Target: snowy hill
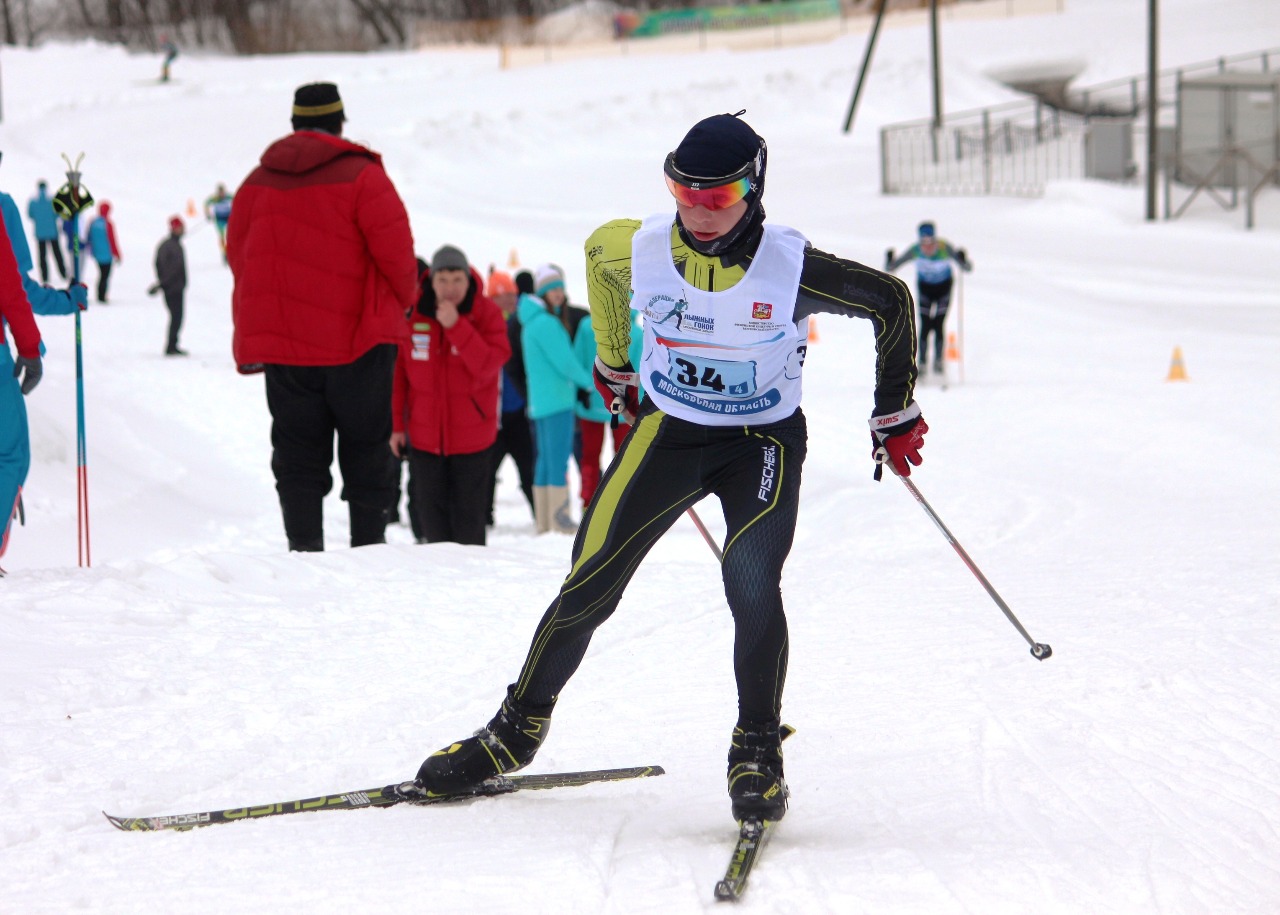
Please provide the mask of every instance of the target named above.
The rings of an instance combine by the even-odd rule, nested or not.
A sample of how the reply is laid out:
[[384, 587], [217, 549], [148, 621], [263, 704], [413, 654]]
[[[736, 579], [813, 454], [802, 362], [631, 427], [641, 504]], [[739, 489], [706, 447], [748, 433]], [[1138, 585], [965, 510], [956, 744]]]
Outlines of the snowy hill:
[[[927, 33], [885, 30], [852, 136], [838, 132], [861, 59], [862, 37], [790, 50], [583, 61], [503, 72], [495, 49], [264, 58], [180, 57], [172, 85], [154, 85], [159, 59], [93, 44], [5, 50], [1, 185], [24, 207], [37, 179], [60, 180], [59, 153], [85, 151], [85, 184], [114, 205], [125, 259], [112, 277], [112, 302], [83, 316], [93, 568], [76, 568], [75, 378], [71, 319], [43, 318], [46, 378], [28, 400], [34, 461], [26, 490], [28, 525], [15, 531], [0, 587], [0, 912], [50, 912], [706, 912], [734, 833], [724, 786], [724, 758], [735, 715], [730, 624], [714, 559], [691, 524], [680, 522], [657, 547], [565, 692], [534, 772], [660, 763], [665, 777], [440, 808], [317, 814], [175, 834], [120, 834], [100, 814], [156, 815], [312, 796], [409, 778], [427, 753], [483, 725], [519, 667], [535, 624], [568, 568], [569, 537], [535, 536], [511, 469], [505, 470], [490, 547], [419, 546], [398, 526], [383, 547], [288, 555], [269, 467], [268, 419], [261, 380], [236, 376], [230, 357], [229, 280], [209, 225], [190, 222], [187, 361], [162, 358], [166, 313], [145, 291], [168, 216], [243, 178], [268, 142], [287, 132], [292, 88], [318, 78], [340, 83], [351, 137], [380, 150], [409, 208], [420, 252], [454, 242], [479, 262], [563, 263], [571, 297], [584, 298], [581, 241], [603, 220], [669, 210], [659, 162], [698, 117], [739, 108], [770, 144], [768, 213], [823, 248], [876, 265], [926, 218], [970, 252], [977, 269], [964, 279], [964, 382], [916, 391], [931, 428], [913, 479], [1052, 660], [1040, 664], [898, 482], [873, 483], [865, 418], [871, 409], [871, 329], [860, 322], [820, 320], [805, 372], [810, 438], [798, 535], [783, 584], [792, 636], [785, 718], [800, 730], [786, 745], [793, 805], [753, 880], [745, 910], [792, 913], [1270, 913], [1280, 909], [1280, 738], [1277, 423], [1280, 376], [1280, 191], [1262, 194], [1256, 231], [1204, 200], [1179, 222], [1144, 223], [1141, 187], [1078, 182], [1054, 185], [1043, 200], [886, 198], [878, 195], [878, 126], [930, 113]], [[1008, 99], [988, 73], [1049, 57], [1087, 61], [1082, 83], [1142, 72], [1146, 55], [1142, 4], [1068, 0], [1063, 14], [955, 24], [943, 37], [948, 110]], [[1163, 0], [1162, 62], [1168, 67], [1276, 45], [1273, 0]], [[346, 515], [335, 495], [326, 505], [329, 544], [346, 542]], [[1189, 382], [1165, 382], [1174, 346], [1183, 351]], [[700, 516], [722, 531], [718, 506], [705, 502]]]

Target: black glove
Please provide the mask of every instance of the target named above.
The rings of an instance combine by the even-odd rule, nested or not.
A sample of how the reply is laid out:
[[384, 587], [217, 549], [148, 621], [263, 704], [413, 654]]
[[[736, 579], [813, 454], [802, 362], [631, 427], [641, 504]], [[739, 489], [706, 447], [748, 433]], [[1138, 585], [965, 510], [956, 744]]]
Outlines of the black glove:
[[885, 258], [885, 272], [889, 272], [892, 268], [895, 252], [893, 248], [886, 249]]
[[972, 271], [973, 267], [972, 263], [968, 260], [966, 252], [964, 249], [959, 249], [956, 253], [956, 261], [966, 273]]
[[159, 283], [155, 283], [147, 289], [147, 294], [153, 296], [159, 293], [161, 289], [161, 285]]
[[880, 481], [883, 464], [889, 463], [894, 472], [905, 477], [910, 475], [909, 464], [918, 466], [923, 462], [919, 452], [923, 444], [923, 436], [929, 430], [914, 400], [909, 406], [895, 413], [871, 417], [869, 421], [873, 443], [873, 456], [877, 463], [874, 479]]
[[584, 389], [578, 388], [576, 391], [576, 396], [578, 404], [585, 410], [589, 410], [591, 407], [591, 392]]
[[14, 362], [13, 378], [21, 377], [20, 388], [23, 395], [29, 394], [39, 383], [43, 374], [41, 357], [37, 356], [29, 358], [20, 356]]

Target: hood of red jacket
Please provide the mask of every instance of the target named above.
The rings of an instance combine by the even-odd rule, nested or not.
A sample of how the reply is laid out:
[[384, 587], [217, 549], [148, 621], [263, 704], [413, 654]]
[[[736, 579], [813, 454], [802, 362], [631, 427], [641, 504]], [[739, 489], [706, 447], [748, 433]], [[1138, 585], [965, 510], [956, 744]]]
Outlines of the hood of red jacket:
[[289, 174], [303, 174], [324, 165], [341, 156], [352, 154], [363, 155], [380, 164], [381, 156], [367, 148], [333, 135], [321, 132], [304, 130], [295, 132], [275, 142], [265, 150], [260, 159], [261, 165], [268, 169]]

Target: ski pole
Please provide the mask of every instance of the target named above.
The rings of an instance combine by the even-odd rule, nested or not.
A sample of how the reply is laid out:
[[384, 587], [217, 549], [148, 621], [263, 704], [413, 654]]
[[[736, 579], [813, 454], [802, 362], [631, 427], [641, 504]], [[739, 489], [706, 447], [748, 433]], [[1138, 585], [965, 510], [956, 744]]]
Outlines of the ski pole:
[[[719, 562], [723, 562], [723, 553], [692, 506], [687, 511], [687, 513]], [[624, 402], [621, 397], [615, 397], [610, 405], [611, 421], [611, 428], [616, 429], [619, 424], [619, 418], [625, 408]]]
[[899, 475], [900, 479], [955, 550], [965, 564], [978, 580], [1011, 623], [1029, 644], [1032, 656], [1042, 661], [1052, 656], [1052, 649], [1048, 644], [1037, 642], [1033, 639], [998, 593], [952, 534], [909, 477]]
[[958, 358], [958, 380], [960, 384], [964, 384], [964, 355], [965, 351], [964, 330], [964, 282], [963, 277], [964, 271], [962, 268], [957, 274], [957, 301]]
[[692, 506], [687, 511], [687, 513], [716, 557], [718, 561], [723, 562], [723, 552], [716, 543], [700, 518]]
[[[91, 566], [88, 490], [87, 475], [87, 448], [84, 397], [82, 329], [80, 309], [76, 309], [74, 325], [76, 362], [77, 429], [77, 509], [78, 565], [85, 568]], [[62, 154], [67, 166], [67, 175], [71, 203], [76, 206], [80, 205], [80, 175], [79, 166], [84, 157], [82, 152], [73, 166], [67, 155]], [[80, 240], [78, 226], [78, 210], [69, 217], [77, 220], [72, 246], [73, 272], [73, 285], [80, 283]]]

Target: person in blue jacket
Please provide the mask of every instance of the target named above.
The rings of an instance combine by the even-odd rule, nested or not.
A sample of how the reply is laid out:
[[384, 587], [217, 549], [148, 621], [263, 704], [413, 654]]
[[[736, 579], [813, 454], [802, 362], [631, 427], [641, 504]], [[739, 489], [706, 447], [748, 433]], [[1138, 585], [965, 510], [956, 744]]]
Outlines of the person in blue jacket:
[[[8, 543], [13, 517], [17, 515], [22, 491], [30, 465], [29, 427], [23, 399], [38, 383], [43, 373], [44, 344], [34, 325], [23, 330], [28, 336], [34, 330], [34, 340], [18, 340], [19, 358], [13, 361], [0, 329], [0, 401], [4, 401], [6, 408], [0, 411], [0, 514], [0, 556]], [[28, 308], [35, 315], [69, 314], [87, 308], [87, 289], [81, 284], [73, 284], [69, 290], [57, 290], [35, 282], [29, 275], [33, 265], [18, 206], [9, 194], [0, 192], [0, 215], [7, 238], [0, 241], [11, 252], [27, 302], [6, 303], [7, 307]]]
[[917, 276], [919, 324], [918, 371], [922, 377], [926, 371], [929, 349], [928, 342], [932, 334], [934, 345], [934, 374], [941, 375], [944, 371], [945, 343], [943, 329], [949, 307], [953, 280], [952, 259], [967, 273], [973, 269], [963, 248], [956, 248], [948, 241], [937, 236], [934, 223], [926, 221], [918, 226], [918, 240], [901, 255], [895, 258], [893, 248], [886, 252], [885, 272], [892, 272], [909, 261], [916, 261]]
[[83, 284], [75, 283], [67, 290], [59, 290], [38, 282], [29, 275], [34, 265], [29, 245], [26, 238], [19, 208], [12, 196], [5, 192], [0, 192], [0, 209], [11, 248], [15, 257], [27, 297], [35, 314], [45, 316], [72, 314], [87, 307], [87, 290]]
[[534, 426], [536, 450], [533, 492], [537, 533], [551, 531], [571, 533], [578, 529], [569, 512], [567, 470], [572, 451], [578, 389], [594, 391], [593, 376], [575, 358], [563, 308], [551, 304], [540, 297], [564, 287], [563, 271], [555, 265], [545, 264], [535, 270], [535, 295], [521, 294], [517, 304], [517, 315], [521, 325], [521, 344], [527, 379], [527, 413]]
[[114, 224], [110, 221], [111, 203], [102, 200], [98, 207], [98, 215], [91, 221], [87, 230], [86, 246], [99, 268], [99, 276], [96, 292], [98, 303], [107, 304], [108, 283], [113, 265], [122, 259], [117, 242]]
[[37, 186], [37, 193], [28, 203], [28, 216], [32, 222], [37, 244], [41, 282], [49, 283], [48, 254], [51, 249], [58, 272], [63, 280], [67, 280], [67, 271], [58, 241], [58, 219], [48, 192], [46, 180], [39, 180]]

